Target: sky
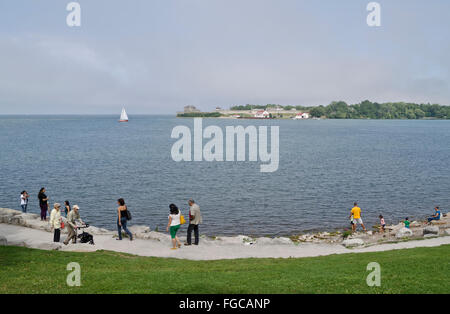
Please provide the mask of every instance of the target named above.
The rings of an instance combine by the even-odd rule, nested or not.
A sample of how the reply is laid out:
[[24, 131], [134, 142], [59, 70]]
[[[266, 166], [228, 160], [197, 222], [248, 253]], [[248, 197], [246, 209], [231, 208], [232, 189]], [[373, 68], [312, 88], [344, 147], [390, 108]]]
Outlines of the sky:
[[172, 114], [183, 109], [184, 105], [193, 105], [204, 111], [244, 104], [272, 104], [314, 106], [341, 100], [352, 103], [368, 100], [380, 102], [401, 101], [450, 105], [450, 0], [415, 0], [377, 1], [381, 7], [381, 27], [369, 27], [366, 22], [368, 0], [164, 0], [128, 1], [78, 0], [81, 7], [81, 27], [69, 27], [66, 23], [68, 0], [0, 0], [0, 114], [119, 114], [123, 105], [130, 114]]

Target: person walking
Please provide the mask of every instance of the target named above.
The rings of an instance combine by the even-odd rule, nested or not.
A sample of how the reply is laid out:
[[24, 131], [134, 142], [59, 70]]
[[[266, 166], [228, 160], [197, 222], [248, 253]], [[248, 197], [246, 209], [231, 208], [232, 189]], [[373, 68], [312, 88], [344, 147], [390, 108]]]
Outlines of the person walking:
[[76, 223], [77, 219], [83, 226], [84, 223], [80, 217], [79, 212], [79, 207], [78, 205], [74, 205], [72, 210], [69, 213], [67, 217], [67, 223], [68, 235], [64, 243], [66, 246], [71, 239], [73, 244], [77, 243], [76, 242], [77, 234], [77, 227]]
[[62, 221], [60, 210], [61, 205], [58, 203], [54, 203], [54, 208], [51, 212], [50, 217], [50, 225], [51, 227], [54, 231], [54, 236], [53, 241], [56, 242], [60, 242], [61, 221]]
[[194, 199], [189, 199], [188, 203], [190, 207], [189, 212], [189, 224], [187, 232], [187, 239], [185, 245], [189, 246], [190, 245], [192, 244], [191, 239], [192, 231], [194, 231], [195, 240], [194, 244], [197, 245], [199, 244], [199, 224], [203, 223], [199, 205], [195, 203]]
[[39, 191], [38, 195], [39, 203], [41, 211], [40, 218], [41, 216], [41, 221], [45, 221], [47, 217], [48, 207], [48, 199], [49, 199], [46, 194], [45, 195], [46, 190], [43, 186]]
[[21, 192], [21, 197], [20, 197], [22, 212], [25, 213], [27, 212], [27, 208], [29, 195], [25, 190]]
[[350, 219], [353, 215], [353, 220], [352, 231], [355, 232], [357, 227], [357, 223], [359, 223], [362, 227], [365, 232], [366, 230], [366, 229], [361, 218], [361, 210], [356, 201], [354, 204], [354, 206], [351, 210], [351, 212], [349, 217]]
[[69, 202], [67, 199], [64, 203], [65, 207], [65, 214], [67, 218], [69, 212], [71, 211], [71, 207]]
[[123, 228], [126, 233], [129, 237], [131, 242], [133, 240], [133, 236], [131, 232], [128, 230], [127, 225], [128, 216], [127, 213], [127, 207], [123, 198], [119, 198], [117, 202], [119, 206], [118, 209], [118, 217], [117, 221], [118, 233], [118, 239], [116, 240], [122, 240], [122, 234], [121, 229]]
[[166, 233], [170, 231], [173, 247], [170, 249], [175, 250], [181, 247], [181, 242], [180, 242], [178, 237], [177, 236], [177, 232], [179, 229], [181, 225], [181, 213], [178, 208], [175, 204], [169, 204], [170, 212], [168, 219], [168, 224], [166, 229]]

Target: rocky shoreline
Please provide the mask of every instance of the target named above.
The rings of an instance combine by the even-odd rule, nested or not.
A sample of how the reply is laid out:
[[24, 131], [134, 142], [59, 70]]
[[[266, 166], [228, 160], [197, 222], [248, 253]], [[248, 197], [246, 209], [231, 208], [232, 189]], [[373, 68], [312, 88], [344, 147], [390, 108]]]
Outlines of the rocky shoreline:
[[[117, 232], [93, 226], [83, 229], [94, 236], [95, 245], [77, 243], [66, 245], [52, 242], [51, 228], [48, 221], [41, 221], [39, 215], [17, 211], [12, 209], [0, 208], [0, 245], [12, 245], [51, 250], [72, 251], [95, 251], [100, 249], [113, 250], [147, 256], [161, 256], [197, 259], [206, 259], [252, 257], [299, 257], [351, 252], [357, 250], [381, 250], [407, 247], [428, 246], [426, 242], [434, 239], [432, 243], [437, 245], [450, 243], [450, 213], [446, 215], [439, 221], [433, 221], [430, 226], [424, 222], [411, 222], [411, 229], [404, 228], [402, 224], [387, 226], [385, 233], [372, 231], [349, 234], [345, 232], [319, 232], [287, 237], [252, 237], [243, 235], [220, 237], [201, 236], [201, 245], [194, 248], [183, 248], [174, 253], [169, 253], [170, 239], [168, 234], [150, 230], [148, 226], [130, 224], [129, 228], [137, 240], [131, 242], [126, 239], [116, 242]], [[63, 241], [67, 230], [61, 230]], [[181, 241], [185, 239], [183, 230], [180, 235]]]

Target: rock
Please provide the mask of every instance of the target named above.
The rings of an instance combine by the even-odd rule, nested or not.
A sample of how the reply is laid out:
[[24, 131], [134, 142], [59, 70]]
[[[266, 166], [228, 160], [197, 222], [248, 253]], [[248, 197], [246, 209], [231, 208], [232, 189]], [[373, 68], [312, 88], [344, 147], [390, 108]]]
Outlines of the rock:
[[369, 236], [373, 235], [373, 231], [367, 231], [367, 235], [371, 235]]
[[386, 228], [394, 231], [397, 231], [403, 228], [404, 227], [403, 223], [400, 223], [396, 225], [392, 225]]
[[428, 226], [423, 229], [423, 235], [426, 236], [424, 235], [429, 234], [438, 235], [439, 233], [439, 227], [435, 226]]
[[445, 225], [446, 223], [446, 221], [443, 221], [442, 219], [440, 220], [432, 220], [431, 223], [433, 225]]
[[284, 237], [277, 237], [279, 238], [274, 238], [272, 241], [273, 244], [291, 244], [293, 243], [291, 239]]
[[448, 228], [444, 230], [444, 234], [446, 235], [450, 235], [450, 228]]
[[27, 219], [29, 220], [25, 220], [23, 225], [30, 228], [48, 231], [49, 232], [51, 231], [51, 227], [49, 223], [46, 221], [42, 221], [39, 219]]
[[436, 237], [439, 235], [435, 234], [426, 234], [425, 233], [424, 238], [429, 238]]
[[58, 250], [60, 249], [62, 245], [61, 243], [51, 242], [42, 242], [44, 243], [40, 243], [32, 246], [35, 248], [45, 250]]
[[273, 243], [273, 239], [271, 238], [265, 237], [261, 237], [256, 239], [256, 244], [259, 245], [272, 245]]
[[416, 221], [412, 221], [414, 222], [411, 222], [410, 226], [413, 227], [419, 227], [420, 225], [420, 223]]
[[394, 236], [397, 238], [409, 237], [413, 235], [413, 232], [409, 229], [405, 227], [397, 231], [396, 235]]
[[15, 215], [11, 217], [10, 216], [8, 223], [11, 224], [15, 225], [19, 225], [23, 226], [25, 221], [20, 215]]
[[358, 238], [353, 238], [355, 239], [347, 239], [342, 242], [343, 245], [348, 248], [351, 247], [356, 247], [364, 245], [364, 241], [363, 240]]
[[2, 236], [0, 236], [0, 246], [6, 246], [8, 243], [6, 238]]
[[8, 215], [10, 216], [22, 214], [22, 212], [21, 211], [5, 208], [0, 208], [0, 215]]
[[145, 233], [149, 233], [150, 231], [150, 227], [142, 225], [133, 225], [127, 228], [134, 234]]
[[3, 214], [1, 215], [0, 216], [0, 223], [9, 223], [10, 216], [8, 215]]

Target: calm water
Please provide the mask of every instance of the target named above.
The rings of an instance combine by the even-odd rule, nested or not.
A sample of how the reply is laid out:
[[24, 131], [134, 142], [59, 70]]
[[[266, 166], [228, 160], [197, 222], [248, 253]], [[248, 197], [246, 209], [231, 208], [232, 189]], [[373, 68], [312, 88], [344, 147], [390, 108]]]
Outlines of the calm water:
[[392, 121], [358, 120], [282, 121], [203, 119], [203, 125], [280, 125], [280, 163], [278, 171], [271, 173], [260, 173], [258, 162], [172, 162], [170, 151], [175, 140], [170, 138], [172, 128], [177, 125], [193, 126], [193, 119], [178, 119], [168, 116], [131, 116], [129, 124], [119, 124], [116, 116], [35, 116], [25, 117], [1, 116], [0, 121], [0, 207], [19, 208], [19, 193], [25, 189], [31, 194], [29, 211], [39, 213], [37, 194], [40, 187], [45, 185], [51, 204], [68, 200], [80, 206], [82, 218], [94, 225], [115, 229], [116, 198], [124, 197], [133, 215], [132, 223], [165, 229], [169, 202], [173, 202], [186, 211], [186, 201], [191, 197], [199, 203], [204, 217], [203, 233], [218, 235], [223, 234], [283, 235], [307, 230], [333, 229], [348, 225], [348, 211], [354, 201], [358, 200], [363, 210], [363, 219], [368, 225], [375, 224], [380, 213], [390, 222], [409, 217], [422, 217], [432, 213], [434, 205], [440, 205], [446, 213], [450, 205], [450, 121]]

